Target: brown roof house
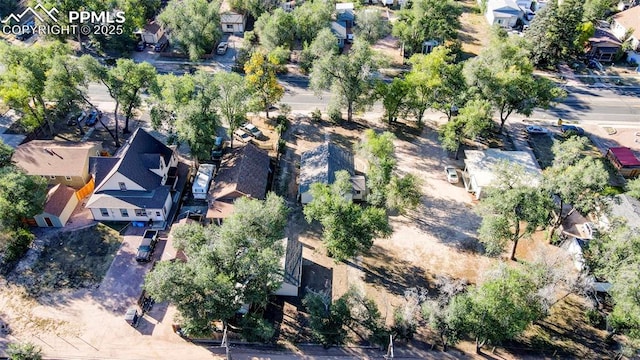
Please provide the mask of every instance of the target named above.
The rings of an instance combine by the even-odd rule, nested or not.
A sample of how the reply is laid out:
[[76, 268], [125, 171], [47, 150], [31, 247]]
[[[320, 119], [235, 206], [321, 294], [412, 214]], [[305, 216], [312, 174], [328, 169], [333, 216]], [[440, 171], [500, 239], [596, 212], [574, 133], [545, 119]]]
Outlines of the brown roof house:
[[12, 157], [12, 162], [25, 171], [29, 175], [45, 177], [51, 185], [60, 184], [74, 188], [79, 189], [89, 182], [90, 176], [88, 169], [89, 167], [89, 158], [93, 156], [99, 156], [103, 145], [99, 142], [89, 142], [77, 143], [62, 141], [34, 140], [17, 147]]
[[208, 198], [209, 202], [209, 208], [207, 214], [207, 219], [212, 219], [219, 223], [223, 219], [229, 216], [233, 211], [233, 203], [237, 198], [244, 197], [248, 197], [256, 199], [264, 199], [266, 195], [268, 179], [270, 171], [270, 159], [267, 153], [250, 143], [242, 147], [234, 149], [222, 163], [213, 180], [214, 182], [210, 189]]
[[72, 188], [61, 184], [57, 184], [49, 190], [43, 212], [33, 217], [36, 223], [40, 227], [64, 227], [69, 219], [78, 203], [78, 199], [76, 195], [76, 191]]
[[589, 58], [604, 62], [611, 62], [615, 60], [615, 56], [621, 48], [622, 44], [609, 28], [597, 28], [593, 36], [589, 40], [586, 50], [586, 53]]
[[635, 6], [612, 16], [612, 31], [620, 41], [625, 41], [627, 33], [630, 32], [629, 40], [632, 46], [632, 50], [636, 51], [640, 50], [640, 6]]
[[158, 43], [165, 33], [163, 27], [158, 23], [154, 21], [148, 23], [141, 29], [135, 32], [134, 34], [139, 35], [141, 40], [147, 44], [154, 44]]
[[223, 33], [243, 33], [245, 30], [247, 19], [246, 15], [239, 12], [233, 10], [230, 4], [229, 0], [223, 0], [220, 7], [220, 20], [221, 28]]

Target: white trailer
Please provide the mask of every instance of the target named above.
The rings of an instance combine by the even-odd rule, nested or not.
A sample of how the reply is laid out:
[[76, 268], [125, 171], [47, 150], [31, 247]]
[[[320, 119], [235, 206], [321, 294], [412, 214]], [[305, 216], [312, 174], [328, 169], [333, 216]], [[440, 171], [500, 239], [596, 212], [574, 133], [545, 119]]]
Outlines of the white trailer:
[[198, 169], [198, 171], [194, 179], [192, 187], [192, 193], [195, 199], [201, 199], [203, 200], [207, 198], [207, 195], [214, 171], [215, 168], [213, 164], [202, 164]]

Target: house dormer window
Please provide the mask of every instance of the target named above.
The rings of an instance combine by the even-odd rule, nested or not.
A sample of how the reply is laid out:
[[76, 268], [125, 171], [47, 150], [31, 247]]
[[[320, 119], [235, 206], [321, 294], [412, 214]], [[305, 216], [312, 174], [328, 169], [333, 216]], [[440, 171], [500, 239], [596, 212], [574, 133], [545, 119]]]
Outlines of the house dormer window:
[[119, 182], [118, 184], [121, 191], [125, 191], [127, 190], [126, 185], [124, 182]]
[[57, 179], [56, 178], [56, 176], [52, 175], [50, 175], [49, 178], [53, 180]]

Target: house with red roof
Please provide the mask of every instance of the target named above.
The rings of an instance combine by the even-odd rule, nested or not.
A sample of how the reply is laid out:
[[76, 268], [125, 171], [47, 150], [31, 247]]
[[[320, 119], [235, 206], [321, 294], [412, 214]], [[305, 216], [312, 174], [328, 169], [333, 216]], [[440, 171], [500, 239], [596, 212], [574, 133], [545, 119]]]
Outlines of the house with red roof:
[[632, 150], [626, 147], [613, 147], [608, 149], [606, 156], [616, 168], [625, 178], [634, 178], [640, 175], [640, 161], [635, 155]]

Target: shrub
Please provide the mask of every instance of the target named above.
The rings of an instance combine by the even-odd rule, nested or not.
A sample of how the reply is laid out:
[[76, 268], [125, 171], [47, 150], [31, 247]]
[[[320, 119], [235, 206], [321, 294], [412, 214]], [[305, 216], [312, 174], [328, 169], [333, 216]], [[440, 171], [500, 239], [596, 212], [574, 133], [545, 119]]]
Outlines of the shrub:
[[284, 139], [280, 138], [278, 141], [277, 149], [278, 153], [284, 154], [284, 153], [286, 150], [286, 142]]
[[251, 315], [244, 317], [242, 321], [242, 336], [246, 341], [251, 342], [258, 342], [267, 343], [271, 341], [275, 333], [275, 330], [271, 324], [266, 320], [262, 318], [255, 314], [251, 314]]
[[316, 108], [311, 114], [311, 120], [316, 122], [320, 122], [322, 119], [322, 115], [320, 110]]
[[414, 336], [417, 330], [417, 324], [411, 319], [406, 318], [403, 311], [400, 309], [396, 309], [394, 313], [394, 324], [391, 329], [395, 339], [402, 340], [411, 340]]
[[7, 354], [11, 360], [38, 360], [42, 359], [41, 351], [40, 347], [34, 344], [29, 342], [23, 343], [12, 343], [8, 345], [7, 350]]
[[9, 233], [5, 240], [4, 249], [2, 249], [4, 253], [4, 257], [3, 262], [6, 264], [12, 263], [18, 261], [26, 253], [34, 238], [34, 235], [29, 232], [28, 230], [20, 228], [13, 232]]

